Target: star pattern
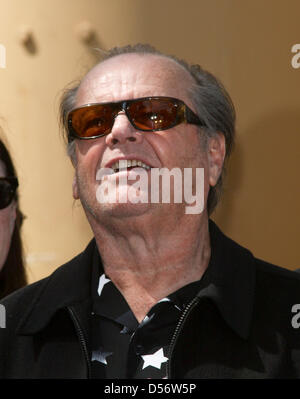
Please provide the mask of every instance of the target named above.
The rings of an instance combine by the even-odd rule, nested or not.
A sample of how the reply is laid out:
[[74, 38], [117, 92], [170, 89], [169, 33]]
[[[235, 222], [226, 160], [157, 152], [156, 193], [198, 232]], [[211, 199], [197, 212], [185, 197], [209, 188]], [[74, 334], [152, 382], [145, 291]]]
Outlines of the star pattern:
[[92, 361], [97, 361], [102, 363], [106, 365], [107, 365], [107, 361], [106, 358], [112, 354], [114, 353], [112, 352], [106, 352], [102, 350], [95, 350], [97, 351], [93, 351], [92, 356]]
[[150, 317], [147, 315], [146, 315], [140, 324], [141, 327], [148, 323], [153, 319], [155, 314], [153, 313]]
[[[157, 302], [157, 303], [170, 302], [172, 301], [167, 297], [164, 298]], [[180, 311], [183, 309], [179, 309], [181, 308], [175, 304], [174, 303], [174, 307]]]
[[99, 277], [98, 291], [98, 295], [100, 296], [104, 287], [105, 284], [111, 281], [111, 280], [106, 278], [105, 275], [106, 274], [102, 274], [100, 278]]
[[127, 328], [129, 327], [124, 326], [122, 330], [121, 329], [120, 334], [126, 334], [130, 332], [131, 331]]
[[[91, 341], [92, 378], [129, 378], [166, 379], [169, 344], [181, 312], [194, 294], [188, 290], [172, 296], [162, 298], [154, 304], [142, 321], [138, 321], [124, 298], [104, 270], [100, 268], [100, 273], [96, 270], [93, 276], [93, 299], [94, 305], [92, 309], [93, 314], [92, 321]], [[193, 290], [198, 292], [198, 286]]]
[[170, 302], [170, 299], [166, 297], [164, 298], [163, 298], [156, 303], [169, 302]]
[[151, 366], [159, 369], [161, 368], [161, 364], [167, 361], [169, 359], [168, 358], [164, 356], [163, 349], [164, 348], [160, 348], [159, 350], [154, 353], [150, 355], [144, 355], [140, 356], [143, 358], [144, 363], [142, 369], [147, 368], [145, 367]]

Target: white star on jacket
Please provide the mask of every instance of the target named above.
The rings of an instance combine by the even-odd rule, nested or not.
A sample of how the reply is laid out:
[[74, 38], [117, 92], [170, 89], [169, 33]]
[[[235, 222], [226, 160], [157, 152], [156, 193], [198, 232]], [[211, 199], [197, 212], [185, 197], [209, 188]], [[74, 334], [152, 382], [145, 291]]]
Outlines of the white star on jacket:
[[92, 356], [92, 361], [97, 361], [107, 365], [107, 363], [106, 358], [112, 354], [114, 353], [112, 352], [106, 352], [100, 349], [101, 350], [93, 351]]
[[[171, 302], [171, 300], [170, 299], [166, 297], [167, 298], [164, 298], [157, 302], [158, 303], [167, 302]], [[181, 311], [181, 309], [175, 304], [174, 303], [175, 308], [176, 308]]]
[[149, 366], [152, 366], [156, 368], [160, 369], [162, 363], [167, 361], [169, 359], [168, 358], [164, 356], [163, 349], [164, 348], [160, 348], [159, 350], [154, 353], [150, 355], [142, 355], [141, 357], [143, 358], [144, 362], [142, 369], [143, 369]]
[[105, 274], [102, 274], [99, 280], [98, 289], [98, 295], [100, 296], [102, 292], [103, 288], [105, 284], [111, 281], [110, 279], [106, 279]]

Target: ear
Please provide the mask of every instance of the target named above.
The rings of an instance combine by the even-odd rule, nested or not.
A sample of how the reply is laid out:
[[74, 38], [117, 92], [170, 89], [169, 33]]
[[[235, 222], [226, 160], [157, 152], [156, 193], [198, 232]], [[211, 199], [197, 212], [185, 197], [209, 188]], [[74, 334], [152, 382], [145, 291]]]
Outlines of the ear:
[[74, 153], [71, 153], [70, 158], [72, 164], [75, 169], [77, 163], [76, 160], [76, 154], [74, 150]]
[[217, 131], [217, 134], [212, 137], [208, 139], [208, 150], [209, 172], [209, 182], [210, 186], [215, 186], [221, 174], [223, 166], [226, 151], [225, 140], [223, 133]]
[[75, 200], [79, 199], [78, 188], [77, 181], [77, 177], [75, 172], [72, 186], [73, 197]]

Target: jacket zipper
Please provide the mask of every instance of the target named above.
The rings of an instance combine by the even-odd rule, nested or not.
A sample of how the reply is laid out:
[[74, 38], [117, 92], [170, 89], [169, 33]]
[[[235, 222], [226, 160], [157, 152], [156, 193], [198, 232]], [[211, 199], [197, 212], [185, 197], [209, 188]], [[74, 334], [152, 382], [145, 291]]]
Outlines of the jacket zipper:
[[83, 331], [81, 327], [77, 317], [74, 311], [71, 307], [67, 307], [67, 308], [74, 323], [77, 335], [79, 339], [81, 347], [87, 366], [87, 378], [90, 379], [91, 377], [91, 364], [86, 342]]
[[197, 304], [198, 303], [200, 298], [197, 295], [185, 308], [182, 314], [176, 327], [170, 343], [168, 354], [168, 358], [169, 358], [167, 365], [167, 373], [166, 378], [168, 379], [170, 378], [171, 370], [171, 358], [176, 342], [186, 320], [188, 315]]

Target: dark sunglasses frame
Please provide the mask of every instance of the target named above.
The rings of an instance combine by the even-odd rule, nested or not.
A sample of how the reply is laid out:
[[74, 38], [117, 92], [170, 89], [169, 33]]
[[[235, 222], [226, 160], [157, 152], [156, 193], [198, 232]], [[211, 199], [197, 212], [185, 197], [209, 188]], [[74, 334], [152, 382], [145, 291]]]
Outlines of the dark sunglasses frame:
[[[105, 136], [111, 132], [115, 119], [121, 111], [123, 111], [134, 128], [140, 131], [149, 132], [153, 132], [167, 130], [183, 122], [197, 125], [205, 127], [206, 125], [183, 101], [172, 97], [156, 96], [152, 96], [150, 97], [144, 97], [135, 99], [119, 101], [120, 102], [98, 103], [91, 103], [72, 109], [67, 115], [68, 130], [69, 140], [76, 138], [83, 140], [87, 140]], [[142, 101], [150, 101], [153, 100], [162, 100], [162, 102], [168, 101], [177, 108], [176, 116], [174, 121], [166, 126], [167, 127], [152, 129], [143, 129], [135, 124], [133, 117], [130, 113], [130, 105]], [[73, 125], [72, 118], [75, 114], [81, 110], [93, 107], [96, 108], [99, 106], [104, 106], [107, 105], [112, 108], [113, 112], [112, 122], [108, 132], [92, 136], [80, 136], [76, 131]]]
[[[9, 200], [3, 203], [1, 197], [0, 198], [0, 209], [4, 209], [10, 205], [15, 196], [16, 190], [19, 184], [18, 181], [19, 180], [15, 177], [0, 177], [0, 188], [1, 186], [1, 182], [5, 181], [9, 183], [10, 189], [8, 199]], [[1, 193], [1, 188], [0, 191]]]

